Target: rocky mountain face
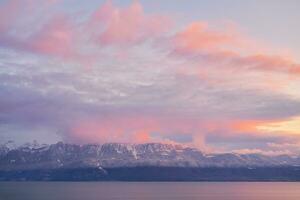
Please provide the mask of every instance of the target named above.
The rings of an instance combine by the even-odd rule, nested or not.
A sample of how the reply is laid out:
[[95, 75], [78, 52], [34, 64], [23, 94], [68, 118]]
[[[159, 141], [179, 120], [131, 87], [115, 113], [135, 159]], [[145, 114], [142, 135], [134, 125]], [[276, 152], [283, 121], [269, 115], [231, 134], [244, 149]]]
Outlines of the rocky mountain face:
[[207, 155], [194, 148], [185, 147], [178, 145], [154, 143], [142, 144], [124, 144], [120, 143], [92, 144], [81, 145], [73, 144], [68, 144], [61, 142], [50, 145], [41, 145], [35, 142], [17, 147], [11, 142], [0, 145], [0, 170], [20, 170], [43, 169], [56, 169], [60, 168], [64, 169], [87, 168], [96, 168], [100, 169], [105, 168], [132, 167], [143, 167], [147, 166], [158, 167], [263, 167], [286, 166], [300, 166], [300, 157], [284, 155], [278, 156], [269, 156], [258, 154], [235, 154], [231, 153], [217, 154], [211, 154]]

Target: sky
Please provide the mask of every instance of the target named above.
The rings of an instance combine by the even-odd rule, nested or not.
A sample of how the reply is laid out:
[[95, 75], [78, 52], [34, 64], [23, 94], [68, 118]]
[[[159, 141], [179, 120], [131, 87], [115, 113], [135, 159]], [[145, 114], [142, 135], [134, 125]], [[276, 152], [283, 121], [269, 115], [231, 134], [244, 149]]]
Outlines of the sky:
[[206, 152], [262, 153], [267, 155], [292, 154], [300, 154], [300, 43], [299, 12], [300, 2], [296, 0], [246, 0], [242, 1], [234, 0], [163, 0], [118, 1], [42, 0], [0, 0], [0, 141], [13, 140], [20, 143], [36, 140], [43, 143], [53, 143], [59, 141], [78, 143], [104, 143], [108, 142], [139, 143], [157, 142], [174, 143], [196, 147]]

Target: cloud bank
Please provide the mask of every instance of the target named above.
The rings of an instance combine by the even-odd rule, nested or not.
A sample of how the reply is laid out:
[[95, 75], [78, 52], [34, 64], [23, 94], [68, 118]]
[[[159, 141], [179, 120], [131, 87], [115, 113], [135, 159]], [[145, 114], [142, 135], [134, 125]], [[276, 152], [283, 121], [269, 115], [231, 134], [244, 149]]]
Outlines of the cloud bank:
[[281, 152], [295, 153], [300, 149], [295, 147], [300, 141], [297, 130], [274, 129], [274, 124], [295, 119], [300, 115], [300, 93], [291, 86], [299, 85], [300, 64], [284, 54], [276, 54], [266, 46], [243, 34], [238, 27], [216, 24], [206, 21], [195, 21], [180, 27], [170, 16], [146, 13], [138, 0], [124, 7], [115, 6], [111, 0], [88, 13], [66, 12], [60, 9], [61, 1], [10, 0], [0, 3], [0, 127], [2, 139], [29, 140], [37, 138], [44, 141], [62, 140], [80, 143], [101, 142], [173, 142], [193, 145], [208, 151], [263, 152], [270, 154]]

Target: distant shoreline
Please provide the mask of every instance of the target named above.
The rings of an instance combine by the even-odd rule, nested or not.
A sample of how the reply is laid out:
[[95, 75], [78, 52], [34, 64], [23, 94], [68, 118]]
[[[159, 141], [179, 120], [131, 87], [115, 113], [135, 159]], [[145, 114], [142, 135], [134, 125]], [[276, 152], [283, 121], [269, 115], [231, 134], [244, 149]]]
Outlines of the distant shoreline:
[[106, 168], [102, 169], [96, 168], [71, 168], [49, 169], [12, 170], [0, 170], [0, 181], [44, 181], [89, 182], [97, 181], [108, 182], [300, 182], [300, 167], [258, 167], [254, 168], [238, 167], [234, 168], [218, 167], [195, 168], [187, 167], [189, 168], [181, 167], [148, 167], [133, 167], [111, 168]]

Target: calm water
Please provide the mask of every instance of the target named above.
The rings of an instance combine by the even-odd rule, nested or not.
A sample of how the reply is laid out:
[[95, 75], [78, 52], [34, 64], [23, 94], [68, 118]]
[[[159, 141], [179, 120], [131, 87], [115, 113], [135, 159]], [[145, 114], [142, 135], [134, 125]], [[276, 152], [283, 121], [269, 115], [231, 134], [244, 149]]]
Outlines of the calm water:
[[142, 183], [112, 182], [17, 182], [2, 182], [0, 185], [0, 199], [3, 200], [74, 200], [300, 200], [300, 183], [228, 183], [203, 183], [205, 182], [197, 183]]

